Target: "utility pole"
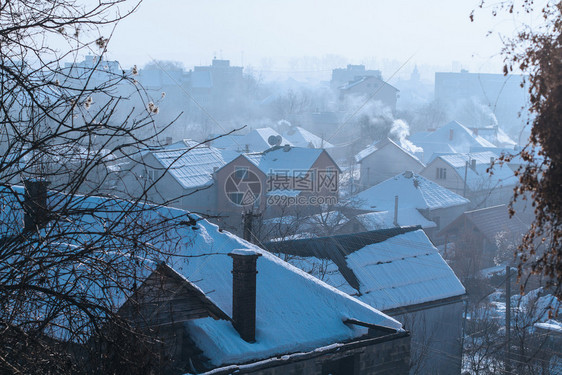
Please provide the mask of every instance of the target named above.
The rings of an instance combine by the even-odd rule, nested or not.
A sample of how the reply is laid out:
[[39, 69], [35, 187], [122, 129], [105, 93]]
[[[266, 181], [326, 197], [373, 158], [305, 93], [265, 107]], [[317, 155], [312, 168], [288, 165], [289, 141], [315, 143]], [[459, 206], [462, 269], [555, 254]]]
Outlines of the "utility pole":
[[511, 319], [511, 281], [510, 268], [509, 264], [506, 268], [506, 313], [505, 317], [506, 323], [506, 347], [507, 351], [506, 356], [505, 370], [506, 374], [511, 374], [511, 356], [510, 329], [511, 323], [510, 325]]
[[467, 198], [466, 197], [467, 181], [467, 173], [469, 161], [466, 161], [465, 166], [464, 178], [463, 193], [463, 197]]
[[243, 239], [249, 242], [254, 243], [256, 242], [256, 237], [254, 233], [253, 232], [253, 226], [254, 218], [260, 217], [262, 215], [260, 214], [254, 214], [252, 210], [247, 212], [242, 213], [243, 229]]

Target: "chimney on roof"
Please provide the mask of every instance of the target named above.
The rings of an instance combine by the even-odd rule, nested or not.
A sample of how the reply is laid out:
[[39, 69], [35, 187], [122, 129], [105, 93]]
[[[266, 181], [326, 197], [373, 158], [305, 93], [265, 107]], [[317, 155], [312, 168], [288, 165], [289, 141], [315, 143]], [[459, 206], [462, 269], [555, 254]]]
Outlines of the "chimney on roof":
[[241, 249], [237, 249], [228, 254], [233, 260], [233, 268], [232, 272], [233, 278], [233, 293], [232, 316], [234, 328], [238, 331], [242, 339], [250, 343], [255, 342], [256, 312], [256, 286], [257, 264], [257, 258], [262, 255], [252, 250]]
[[474, 170], [476, 170], [476, 159], [472, 159], [471, 162], [471, 168]]
[[49, 212], [47, 206], [47, 188], [50, 183], [49, 181], [41, 179], [35, 180], [28, 179], [23, 181], [25, 189], [23, 206], [24, 210], [24, 230], [28, 231], [44, 227], [49, 220]]
[[454, 129], [450, 129], [449, 136], [449, 140], [453, 140], [454, 134]]
[[495, 157], [491, 156], [493, 157], [490, 157], [490, 165], [492, 165], [495, 161]]
[[172, 137], [166, 137], [166, 145], [171, 145], [173, 140]]
[[285, 152], [289, 152], [291, 150], [291, 146], [289, 144], [285, 144], [283, 148], [284, 153]]
[[476, 128], [473, 128], [471, 129], [473, 133], [474, 136], [478, 136], [478, 131], [479, 129], [475, 127]]

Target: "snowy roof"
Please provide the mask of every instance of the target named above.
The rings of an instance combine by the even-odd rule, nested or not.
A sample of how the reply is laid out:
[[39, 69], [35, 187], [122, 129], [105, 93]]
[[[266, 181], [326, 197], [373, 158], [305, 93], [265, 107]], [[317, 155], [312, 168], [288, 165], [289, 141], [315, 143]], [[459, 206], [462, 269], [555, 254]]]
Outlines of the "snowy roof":
[[378, 77], [374, 76], [363, 76], [358, 79], [351, 81], [340, 87], [338, 88], [341, 90], [347, 90], [352, 88], [368, 80], [375, 80], [397, 91], [399, 91], [397, 88], [389, 84]]
[[[395, 227], [394, 222], [394, 211], [381, 211], [377, 212], [373, 212], [357, 215], [355, 217], [363, 226], [367, 231], [383, 229]], [[435, 223], [425, 218], [416, 208], [410, 207], [398, 208], [397, 222], [398, 226], [408, 226], [419, 225], [425, 229], [437, 227]]]
[[[490, 166], [491, 160], [495, 160], [497, 156], [494, 152], [486, 151], [487, 152], [469, 153], [459, 153], [439, 155], [435, 159], [441, 159], [455, 170], [461, 180], [464, 181], [465, 171], [466, 169], [466, 180], [467, 186], [470, 190], [475, 191], [505, 186], [513, 186], [517, 184], [518, 180], [511, 169], [506, 165], [495, 164], [493, 170], [493, 174], [488, 173], [487, 170]], [[472, 161], [475, 160], [475, 169], [472, 168]], [[468, 167], [466, 166], [468, 161]]]
[[431, 210], [462, 205], [469, 203], [467, 199], [443, 187], [436, 183], [410, 171], [408, 171], [380, 183], [355, 195], [353, 199], [357, 201], [363, 209], [372, 210], [372, 209], [394, 211], [395, 196], [398, 196], [398, 209], [408, 208], [427, 209]]
[[256, 343], [248, 343], [241, 339], [229, 321], [207, 318], [189, 321], [185, 324], [193, 340], [214, 365], [243, 362], [265, 358], [295, 350], [311, 350], [320, 346], [357, 338], [367, 333], [367, 329], [346, 326], [342, 321], [349, 318], [399, 329], [401, 324], [292, 266], [273, 255], [229, 233], [219, 231], [219, 227], [201, 220], [198, 224], [199, 230], [186, 233], [185, 245], [181, 250], [183, 256], [176, 257], [171, 265], [189, 280], [203, 290], [227, 315], [232, 316], [232, 261], [226, 254], [235, 249], [252, 249], [262, 255], [257, 262]]
[[[381, 310], [395, 309], [438, 300], [464, 295], [466, 290], [456, 276], [421, 229], [409, 228], [396, 228], [389, 230], [378, 231], [311, 239], [298, 240], [265, 244], [274, 251], [286, 252], [298, 256], [289, 261], [298, 266], [336, 287], [341, 287], [342, 291], [355, 295], [364, 302]], [[324, 277], [324, 271], [329, 271], [328, 277]], [[332, 263], [338, 267], [336, 271]]]
[[408, 138], [415, 144], [424, 149], [424, 161], [428, 162], [434, 153], [453, 152], [469, 152], [471, 147], [495, 147], [495, 145], [480, 136], [476, 136], [471, 130], [456, 121], [452, 121], [432, 132], [422, 132], [414, 134]]
[[310, 170], [322, 153], [326, 151], [322, 149], [294, 147], [277, 147], [262, 153], [244, 154], [248, 159], [267, 175], [287, 173], [291, 176], [295, 172], [305, 173]]
[[477, 128], [477, 134], [491, 143], [498, 147], [513, 147], [518, 144], [512, 139], [500, 128], [496, 126], [489, 126], [491, 127]]
[[154, 157], [162, 164], [163, 168], [167, 168], [170, 175], [180, 183], [183, 188], [187, 189], [205, 186], [212, 184], [212, 174], [215, 168], [219, 168], [226, 164], [221, 154], [218, 150], [211, 147], [198, 147], [190, 149], [176, 149], [153, 152]]
[[292, 143], [283, 137], [277, 132], [271, 128], [267, 127], [265, 128], [261, 128], [255, 129], [244, 135], [228, 135], [220, 138], [212, 142], [213, 147], [235, 150], [239, 152], [262, 152], [273, 147], [269, 142], [269, 136], [277, 136], [281, 137], [281, 145], [287, 144], [292, 145]]
[[418, 230], [393, 237], [383, 242], [369, 245], [347, 256], [347, 263], [359, 279], [361, 296], [357, 298], [381, 310], [387, 310], [461, 295], [465, 294], [465, 289], [454, 273], [441, 256], [422, 230]]
[[441, 231], [444, 233], [459, 225], [463, 225], [467, 220], [475, 226], [488, 241], [495, 243], [497, 234], [504, 232], [510, 236], [516, 238], [521, 236], [528, 231], [529, 225], [525, 224], [517, 215], [510, 217], [507, 205], [499, 205], [465, 212]]
[[355, 155], [355, 160], [358, 164], [364, 159], [372, 154], [377, 151], [388, 145], [394, 146], [418, 162], [423, 165], [419, 159], [411, 153], [399, 145], [395, 142], [388, 138], [387, 138], [380, 141], [376, 142], [362, 150]]
[[301, 127], [297, 126], [292, 126], [288, 131], [283, 134], [284, 137], [295, 146], [300, 147], [323, 148], [323, 149], [332, 148], [333, 145], [312, 133]]
[[[368, 333], [368, 328], [344, 323], [348, 318], [401, 331], [401, 323], [278, 258], [272, 254], [225, 231], [220, 230], [217, 226], [185, 211], [167, 207], [155, 207], [151, 210], [143, 213], [143, 220], [165, 221], [168, 225], [177, 222], [173, 229], [163, 235], [147, 239], [152, 245], [167, 245], [171, 255], [165, 262], [198, 289], [225, 314], [232, 317], [232, 260], [227, 254], [237, 249], [248, 249], [262, 255], [257, 261], [256, 340], [253, 344], [244, 341], [233, 327], [231, 321], [206, 318], [187, 321], [184, 325], [191, 339], [214, 366], [232, 363], [240, 363], [284, 354], [290, 351], [306, 351], [330, 344], [361, 338]], [[76, 204], [95, 209], [102, 206], [107, 202], [114, 202], [106, 216], [120, 216], [120, 211], [115, 210], [121, 207], [125, 210], [131, 203], [114, 199], [76, 196]], [[99, 233], [103, 233], [105, 215], [101, 213], [91, 217], [97, 220], [92, 225], [100, 225]], [[89, 244], [89, 232], [77, 234], [76, 243]], [[181, 223], [194, 216], [197, 222], [195, 230]], [[17, 187], [18, 192], [23, 195], [23, 188]], [[1, 216], [6, 218], [6, 212]]]

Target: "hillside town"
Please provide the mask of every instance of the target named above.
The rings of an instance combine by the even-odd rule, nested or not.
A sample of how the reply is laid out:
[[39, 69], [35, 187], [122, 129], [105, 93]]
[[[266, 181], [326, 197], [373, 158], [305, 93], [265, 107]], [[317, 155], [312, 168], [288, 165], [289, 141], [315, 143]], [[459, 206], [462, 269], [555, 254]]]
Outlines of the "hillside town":
[[[334, 58], [324, 60], [324, 79], [265, 76], [237, 59], [212, 56], [195, 65], [164, 59], [152, 59], [144, 65], [128, 65], [106, 54], [109, 41], [100, 36], [93, 47], [69, 60], [66, 55], [38, 67], [35, 59], [20, 55], [13, 38], [0, 53], [1, 112], [0, 153], [0, 372], [8, 374], [164, 374], [168, 375], [285, 374], [351, 375], [430, 374], [562, 374], [562, 308], [557, 284], [525, 264], [557, 244], [553, 237], [532, 238], [540, 249], [525, 256], [522, 245], [540, 218], [533, 193], [520, 187], [524, 170], [551, 157], [541, 147], [529, 148], [535, 111], [529, 106], [529, 74], [522, 72], [475, 73], [458, 65], [432, 70], [412, 62], [398, 77], [381, 63], [346, 63]], [[71, 22], [56, 10], [51, 13], [57, 33], [71, 40], [69, 24], [91, 21], [97, 13], [87, 13]], [[8, 39], [9, 30], [0, 4], [0, 44]], [[51, 20], [41, 26], [41, 33], [52, 33]], [[27, 24], [28, 31], [21, 40], [32, 38], [35, 25]], [[13, 13], [41, 16], [46, 9]], [[95, 20], [95, 28], [109, 21]]]

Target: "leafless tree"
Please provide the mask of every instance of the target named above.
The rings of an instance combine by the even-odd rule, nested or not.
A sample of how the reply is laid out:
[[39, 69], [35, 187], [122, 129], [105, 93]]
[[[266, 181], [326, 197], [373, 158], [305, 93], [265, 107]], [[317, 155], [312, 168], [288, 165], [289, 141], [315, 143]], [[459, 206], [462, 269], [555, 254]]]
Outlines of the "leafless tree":
[[[158, 340], [148, 330], [141, 331], [119, 317], [116, 309], [138, 286], [156, 259], [164, 259], [174, 252], [173, 232], [195, 227], [196, 219], [184, 213], [150, 205], [144, 191], [126, 201], [112, 197], [121, 166], [131, 161], [144, 149], [151, 146], [166, 126], [157, 124], [158, 102], [147, 96], [135, 79], [136, 66], [128, 72], [103, 58], [115, 24], [135, 10], [140, 4], [123, 0], [84, 3], [71, 0], [24, 1], [8, 0], [0, 3], [0, 188], [1, 221], [0, 230], [0, 373], [150, 373], [162, 368], [163, 358], [157, 355]], [[93, 53], [84, 64], [78, 64], [78, 58], [86, 52]]]

